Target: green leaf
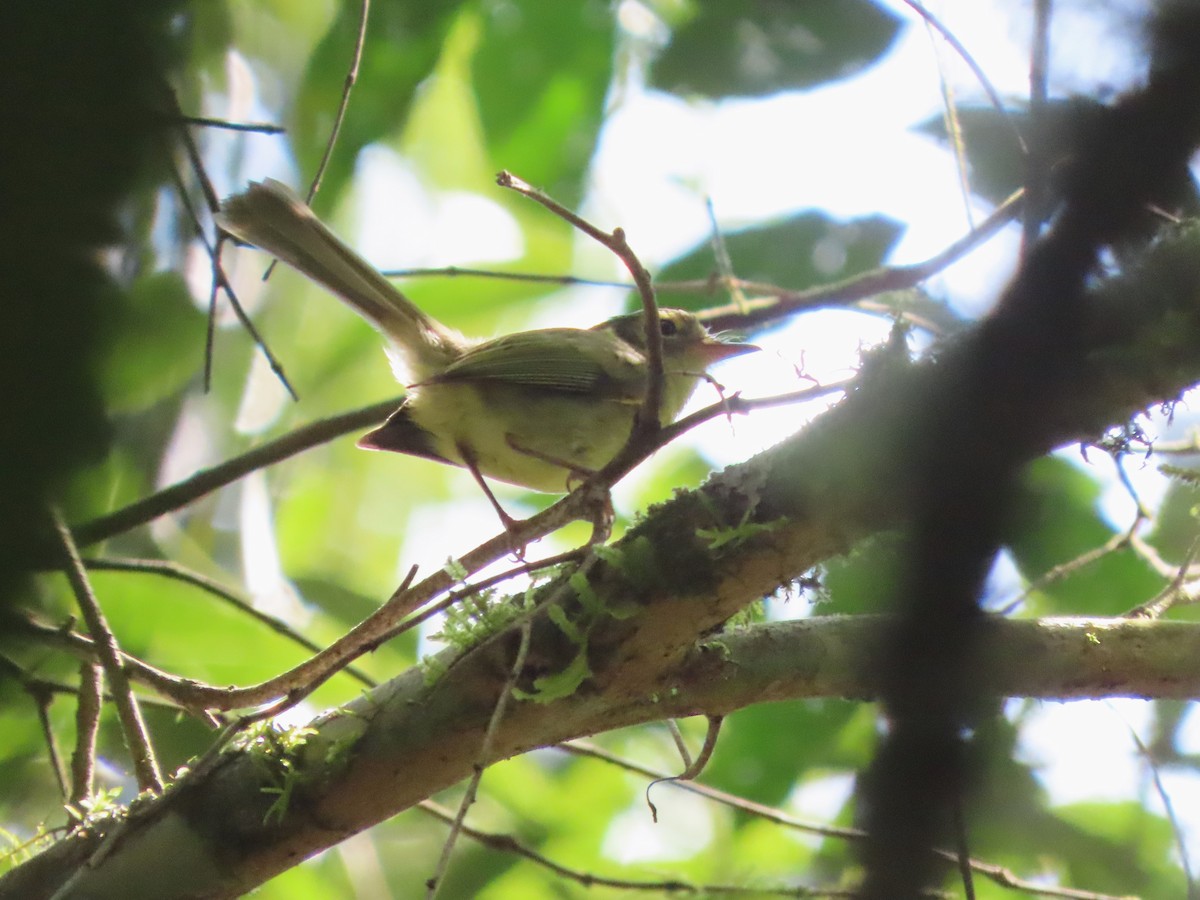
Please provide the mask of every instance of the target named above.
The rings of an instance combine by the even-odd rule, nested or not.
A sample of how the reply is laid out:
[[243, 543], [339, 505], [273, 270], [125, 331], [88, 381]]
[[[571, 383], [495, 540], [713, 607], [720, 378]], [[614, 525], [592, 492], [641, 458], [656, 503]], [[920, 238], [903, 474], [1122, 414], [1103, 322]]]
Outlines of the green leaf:
[[[963, 105], [955, 110], [965, 146], [971, 190], [996, 205], [1024, 186], [1028, 174], [1026, 152], [1018, 135], [1044, 159], [1052, 175], [1050, 183], [1051, 197], [1046, 209], [1047, 215], [1060, 200], [1056, 175], [1061, 175], [1078, 146], [1083, 145], [1103, 122], [1110, 108], [1090, 97], [1075, 96], [1048, 102], [1040, 111], [1035, 123], [1026, 106], [1015, 104], [1003, 113], [991, 106]], [[1170, 186], [1155, 202], [1164, 209], [1179, 210], [1195, 216], [1199, 204], [1195, 182], [1188, 178]], [[940, 114], [917, 125], [917, 130], [948, 144], [945, 119]]]
[[1198, 512], [1200, 508], [1200, 486], [1175, 478], [1171, 482], [1166, 494], [1154, 519], [1154, 529], [1147, 538], [1160, 552], [1167, 561], [1180, 562], [1185, 559], [1196, 538]]
[[113, 337], [106, 345], [107, 354], [101, 365], [101, 379], [110, 410], [127, 413], [142, 410], [175, 393], [189, 380], [202, 372], [205, 325], [204, 315], [194, 306], [183, 278], [175, 273], [161, 272], [137, 279], [125, 296], [126, 302], [112, 320]]
[[892, 597], [892, 590], [903, 569], [903, 543], [898, 533], [876, 535], [863, 542], [849, 553], [824, 563], [821, 581], [823, 591], [816, 610], [820, 615], [837, 614], [878, 613], [887, 610]]
[[875, 715], [869, 706], [838, 700], [780, 702], [757, 705], [735, 712], [726, 719], [716, 749], [704, 775], [706, 783], [758, 802], [775, 805], [784, 800], [802, 774], [817, 769], [831, 769], [864, 764], [868, 757]]
[[548, 617], [571, 642], [582, 647], [586, 644], [586, 633], [570, 620], [562, 606], [555, 604], [546, 609]]
[[584, 174], [593, 154], [611, 78], [615, 28], [609, 3], [596, 0], [565, 2], [561, 0], [523, 0], [519, 3], [486, 3], [482, 41], [473, 61], [473, 82], [489, 152], [499, 168], [510, 169], [572, 208], [581, 200]]
[[811, 88], [825, 82], [850, 76], [876, 61], [891, 46], [901, 23], [894, 15], [868, 0], [806, 0], [802, 2], [781, 2], [777, 0], [695, 0], [693, 17], [675, 29], [667, 49], [651, 64], [650, 81], [654, 87], [680, 94], [711, 97], [762, 96], [785, 90]]
[[[1023, 107], [1009, 108], [1003, 114], [991, 106], [960, 104], [956, 113], [966, 152], [972, 191], [997, 205], [1024, 185], [1027, 173], [1025, 151], [1017, 135], [1023, 136], [1027, 144], [1036, 141], [1041, 154], [1050, 161], [1060, 160], [1069, 149], [1084, 122], [1095, 118], [1102, 108], [1097, 102], [1084, 98], [1072, 98], [1067, 100], [1051, 101], [1040, 114], [1041, 127], [1036, 134], [1031, 131], [1032, 123], [1027, 109]], [[939, 114], [919, 124], [917, 130], [948, 144], [945, 118]]]
[[1168, 859], [1175, 843], [1171, 827], [1166, 819], [1150, 812], [1140, 803], [1128, 801], [1108, 803], [1085, 802], [1059, 808], [1056, 812], [1072, 829], [1073, 836], [1063, 835], [1055, 846], [1068, 871], [1066, 883], [1103, 885], [1107, 893], [1136, 893], [1145, 897], [1181, 897], [1187, 894], [1180, 872]]
[[[904, 231], [900, 224], [880, 215], [840, 223], [823, 213], [805, 212], [767, 225], [731, 232], [724, 235], [734, 274], [743, 279], [770, 283], [792, 289], [800, 289], [841, 279], [878, 267]], [[710, 241], [705, 241], [661, 270], [656, 277], [659, 282], [683, 281], [708, 278], [719, 271]], [[697, 310], [712, 303], [712, 298], [693, 293], [675, 293], [663, 290], [664, 304]]]
[[559, 672], [536, 678], [533, 683], [535, 691], [529, 692], [514, 688], [513, 693], [517, 698], [544, 704], [573, 695], [586, 678], [591, 675], [586, 637], [580, 636], [584, 638], [576, 655], [566, 668]]
[[[1096, 508], [1101, 494], [1099, 484], [1085, 472], [1060, 457], [1047, 457], [1034, 462], [1024, 474], [1014, 505], [1007, 545], [1023, 575], [1032, 580], [1105, 544], [1115, 534]], [[1128, 550], [1108, 554], [1040, 588], [1029, 600], [1037, 614], [1109, 615], [1121, 613], [1154, 595], [1162, 586], [1159, 579], [1144, 561]]]
[[[358, 77], [338, 139], [337, 149], [325, 174], [324, 189], [315, 203], [318, 213], [327, 213], [351, 176], [359, 153], [364, 146], [401, 129], [418, 87], [430, 73], [441, 52], [442, 42], [461, 4], [461, 0], [446, 0], [436, 3], [385, 3], [372, 5]], [[334, 124], [358, 36], [360, 4], [340, 4], [338, 15], [309, 60], [293, 114], [293, 145], [304, 180], [313, 177]]]

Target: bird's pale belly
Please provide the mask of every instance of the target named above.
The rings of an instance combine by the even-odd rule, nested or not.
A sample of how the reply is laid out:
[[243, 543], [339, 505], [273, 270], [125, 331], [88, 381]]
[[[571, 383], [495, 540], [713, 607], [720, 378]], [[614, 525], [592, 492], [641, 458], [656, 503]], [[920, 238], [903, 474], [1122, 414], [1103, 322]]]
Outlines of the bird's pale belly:
[[466, 465], [462, 448], [467, 448], [480, 472], [487, 477], [545, 492], [563, 492], [580, 480], [574, 473], [596, 471], [613, 458], [628, 439], [638, 404], [592, 398], [569, 392], [530, 389], [524, 386], [433, 383], [421, 387], [408, 404], [411, 419], [433, 436], [437, 452], [452, 462]]

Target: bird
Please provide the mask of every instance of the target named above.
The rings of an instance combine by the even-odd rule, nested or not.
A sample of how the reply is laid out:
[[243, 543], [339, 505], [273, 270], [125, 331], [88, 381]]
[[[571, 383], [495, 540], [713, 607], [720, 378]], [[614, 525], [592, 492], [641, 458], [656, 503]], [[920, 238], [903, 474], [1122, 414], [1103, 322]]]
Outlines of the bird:
[[[222, 231], [262, 250], [329, 290], [383, 334], [395, 376], [407, 388], [403, 403], [382, 425], [359, 438], [359, 447], [406, 454], [468, 469], [506, 520], [485, 479], [491, 479], [546, 493], [564, 493], [612, 460], [627, 442], [647, 389], [650, 369], [643, 312], [613, 317], [591, 328], [540, 328], [483, 340], [471, 339], [424, 313], [384, 276], [331, 231], [288, 186], [268, 178], [225, 200], [216, 219]], [[673, 422], [712, 364], [760, 349], [711, 334], [691, 311], [661, 307], [656, 321], [662, 342], [663, 373], [660, 424]]]

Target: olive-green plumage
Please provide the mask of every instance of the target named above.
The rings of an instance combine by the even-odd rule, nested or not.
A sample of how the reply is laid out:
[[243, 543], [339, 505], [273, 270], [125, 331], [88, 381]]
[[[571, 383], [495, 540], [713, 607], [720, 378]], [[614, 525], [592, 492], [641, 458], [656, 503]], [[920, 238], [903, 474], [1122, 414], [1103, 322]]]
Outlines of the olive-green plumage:
[[[404, 404], [379, 428], [360, 439], [360, 446], [411, 454], [471, 468], [478, 474], [545, 492], [565, 492], [573, 475], [599, 469], [619, 451], [627, 439], [648, 382], [643, 314], [616, 317], [590, 329], [552, 328], [516, 333], [485, 341], [473, 341], [429, 317], [335, 235], [283, 184], [269, 179], [226, 201], [218, 220], [233, 235], [264, 250], [326, 287], [354, 308], [387, 337], [396, 375], [410, 390]], [[758, 348], [717, 340], [689, 311], [663, 308], [658, 316], [663, 342], [664, 377], [661, 419], [665, 423], [675, 419], [711, 363]]]

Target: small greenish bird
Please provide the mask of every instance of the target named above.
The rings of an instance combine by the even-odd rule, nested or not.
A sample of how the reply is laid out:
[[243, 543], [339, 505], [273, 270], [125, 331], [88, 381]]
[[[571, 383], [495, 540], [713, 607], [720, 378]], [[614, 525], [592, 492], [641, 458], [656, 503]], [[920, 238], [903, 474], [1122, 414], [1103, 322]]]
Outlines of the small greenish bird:
[[[610, 461], [626, 443], [649, 379], [643, 314], [617, 316], [590, 329], [550, 328], [516, 333], [484, 341], [471, 340], [422, 312], [380, 273], [331, 232], [291, 190], [279, 182], [268, 179], [225, 201], [217, 221], [226, 232], [267, 252], [327, 288], [363, 316], [388, 339], [393, 371], [409, 392], [403, 404], [383, 425], [360, 438], [361, 447], [409, 454], [468, 468], [485, 489], [482, 476], [544, 492], [563, 492]], [[660, 419], [665, 425], [675, 419], [711, 364], [758, 349], [753, 345], [723, 341], [710, 334], [694, 315], [678, 308], [659, 311], [664, 373]]]

